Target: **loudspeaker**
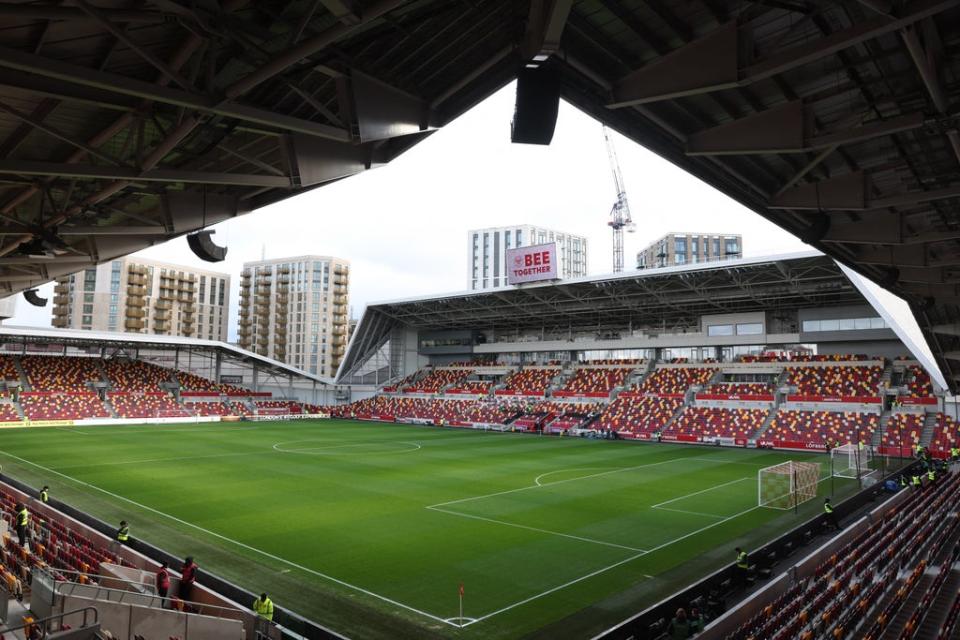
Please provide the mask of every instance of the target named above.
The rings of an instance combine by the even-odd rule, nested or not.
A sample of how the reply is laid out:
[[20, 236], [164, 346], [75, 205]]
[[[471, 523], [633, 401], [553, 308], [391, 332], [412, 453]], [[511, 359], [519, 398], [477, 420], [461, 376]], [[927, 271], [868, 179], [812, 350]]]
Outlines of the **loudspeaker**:
[[37, 294], [37, 289], [31, 289], [23, 291], [24, 298], [32, 305], [38, 307], [44, 307], [47, 305], [48, 299], [44, 298], [40, 298]]
[[227, 253], [227, 248], [218, 246], [212, 242], [210, 237], [215, 231], [205, 230], [188, 235], [187, 238], [188, 244], [197, 257], [208, 262], [219, 262], [224, 260]]
[[804, 242], [808, 244], [813, 244], [819, 242], [827, 233], [830, 229], [831, 225], [831, 219], [828, 214], [820, 212], [813, 219], [808, 227], [797, 233], [798, 237]]
[[511, 125], [511, 142], [517, 143], [549, 145], [554, 134], [558, 112], [560, 92], [558, 76], [550, 67], [524, 68], [518, 75], [514, 116]]

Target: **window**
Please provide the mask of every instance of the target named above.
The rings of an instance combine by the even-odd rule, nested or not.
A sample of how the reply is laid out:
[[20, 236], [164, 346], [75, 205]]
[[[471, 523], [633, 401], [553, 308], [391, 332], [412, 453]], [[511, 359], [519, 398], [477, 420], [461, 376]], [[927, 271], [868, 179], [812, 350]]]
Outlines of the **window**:
[[674, 260], [675, 264], [685, 264], [686, 262], [686, 254], [676, 253], [674, 257]]
[[725, 254], [740, 254], [739, 242], [737, 238], [725, 238]]
[[737, 331], [737, 335], [759, 335], [763, 333], [763, 323], [741, 323], [736, 326]]
[[89, 304], [85, 304], [84, 303], [82, 312], [85, 314], [92, 314], [93, 312], [93, 305]]
[[721, 336], [730, 336], [734, 335], [734, 329], [733, 325], [726, 324], [728, 325], [712, 325], [708, 326], [708, 336], [714, 337]]
[[876, 317], [870, 319], [870, 329], [879, 329], [888, 328], [887, 324], [882, 318]]
[[720, 238], [713, 238], [712, 242], [713, 246], [713, 257], [720, 257]]
[[821, 320], [821, 331], [838, 331], [840, 327], [840, 320]]
[[889, 327], [881, 317], [872, 317], [870, 318], [859, 318], [832, 320], [805, 320], [802, 325], [803, 332], [834, 331], [866, 330], [873, 329], [883, 329]]
[[816, 320], [804, 320], [802, 326], [803, 332], [815, 332], [820, 331], [820, 321]]
[[84, 325], [88, 325], [92, 324], [92, 316], [90, 315], [86, 315], [82, 316], [82, 322]]

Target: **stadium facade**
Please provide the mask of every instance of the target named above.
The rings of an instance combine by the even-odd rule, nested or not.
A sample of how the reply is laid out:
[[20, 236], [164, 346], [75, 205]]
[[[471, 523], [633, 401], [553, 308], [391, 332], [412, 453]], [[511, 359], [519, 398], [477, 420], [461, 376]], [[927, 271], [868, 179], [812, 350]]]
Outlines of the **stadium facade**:
[[227, 337], [231, 276], [226, 273], [136, 257], [123, 257], [56, 279], [52, 325], [57, 328], [77, 329], [97, 331], [114, 331], [203, 338], [224, 341]]

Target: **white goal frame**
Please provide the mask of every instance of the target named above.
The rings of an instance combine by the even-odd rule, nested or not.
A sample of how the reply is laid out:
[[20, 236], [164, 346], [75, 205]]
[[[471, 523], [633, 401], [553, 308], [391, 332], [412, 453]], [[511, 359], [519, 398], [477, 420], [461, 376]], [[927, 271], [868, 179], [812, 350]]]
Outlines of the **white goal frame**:
[[861, 447], [857, 444], [849, 443], [835, 447], [831, 451], [831, 461], [833, 476], [851, 479], [858, 479], [870, 476], [875, 472], [872, 468], [873, 456], [872, 447], [868, 446]]
[[820, 478], [820, 464], [815, 462], [798, 462], [790, 460], [785, 462], [758, 470], [758, 506], [763, 507], [784, 510], [791, 509], [816, 497]]

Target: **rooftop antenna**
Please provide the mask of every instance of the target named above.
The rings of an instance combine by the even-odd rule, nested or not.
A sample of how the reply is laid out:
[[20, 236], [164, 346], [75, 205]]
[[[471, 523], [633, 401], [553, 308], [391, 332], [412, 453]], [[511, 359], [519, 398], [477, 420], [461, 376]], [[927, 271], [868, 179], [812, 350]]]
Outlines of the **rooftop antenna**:
[[617, 200], [611, 208], [608, 224], [611, 228], [613, 233], [613, 273], [623, 272], [624, 260], [623, 229], [630, 233], [635, 232], [636, 228], [631, 216], [624, 182], [610, 131], [607, 126], [603, 124], [603, 132], [610, 164], [614, 179], [617, 196]]

